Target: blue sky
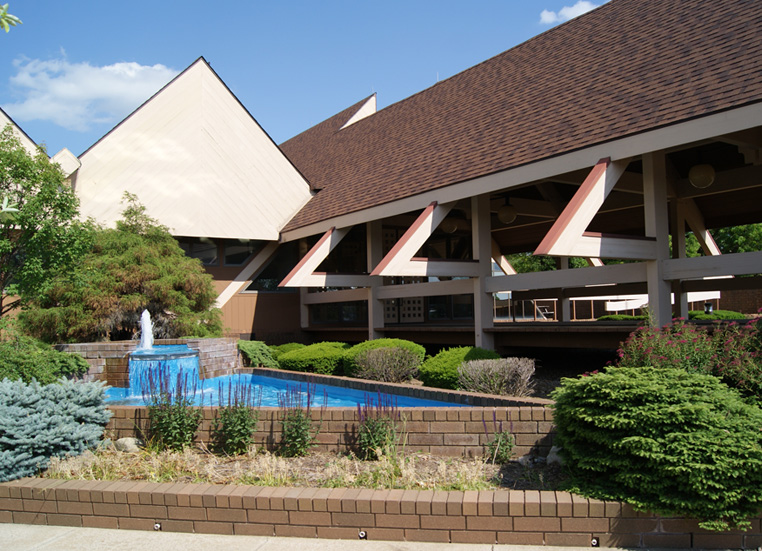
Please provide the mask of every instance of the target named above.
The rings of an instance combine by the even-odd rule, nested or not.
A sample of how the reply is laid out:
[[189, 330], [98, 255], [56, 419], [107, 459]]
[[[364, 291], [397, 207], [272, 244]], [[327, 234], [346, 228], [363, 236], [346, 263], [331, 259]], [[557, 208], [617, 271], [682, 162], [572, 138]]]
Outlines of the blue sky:
[[386, 0], [382, 2], [322, 0], [221, 0], [215, 3], [192, 0], [168, 0], [117, 2], [110, 0], [2, 0], [23, 23], [0, 36], [0, 106], [37, 142], [46, 144], [51, 155], [65, 146], [78, 155], [201, 55], [205, 58], [277, 144], [282, 142], [373, 93], [377, 93], [379, 108], [388, 106], [603, 3], [605, 0], [469, 0]]

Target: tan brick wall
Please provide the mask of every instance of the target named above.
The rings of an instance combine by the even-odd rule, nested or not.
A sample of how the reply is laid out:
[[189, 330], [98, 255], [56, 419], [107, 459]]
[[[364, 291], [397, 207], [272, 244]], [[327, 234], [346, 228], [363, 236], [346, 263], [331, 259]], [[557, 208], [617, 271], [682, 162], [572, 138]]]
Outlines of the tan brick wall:
[[[493, 436], [495, 419], [499, 430], [500, 425], [514, 434], [516, 441], [514, 456], [531, 454], [546, 456], [553, 442], [554, 434], [551, 409], [543, 407], [508, 407], [488, 408], [472, 407], [468, 408], [399, 408], [402, 419], [399, 424], [400, 432], [404, 434], [407, 450], [424, 452], [442, 456], [457, 457], [461, 456], [482, 457], [485, 443]], [[345, 452], [353, 450], [359, 426], [358, 413], [355, 408], [332, 408], [322, 411], [314, 409], [311, 413], [315, 425], [320, 427], [316, 449], [324, 451]], [[113, 439], [130, 436], [142, 437], [147, 426], [146, 408], [127, 406], [111, 406], [114, 415], [107, 426], [107, 434]], [[279, 446], [281, 431], [281, 412], [276, 408], [259, 408], [259, 424], [255, 435], [256, 445], [272, 450]], [[204, 407], [203, 419], [196, 437], [196, 442], [209, 442], [212, 422], [216, 408]]]
[[750, 531], [718, 533], [701, 530], [695, 521], [636, 512], [627, 504], [590, 500], [562, 492], [501, 490], [491, 491], [440, 491], [303, 488], [106, 481], [69, 481], [29, 478], [0, 484], [0, 523], [37, 524], [151, 530], [158, 523], [162, 531], [240, 535], [285, 536], [358, 540], [361, 530], [369, 540], [417, 541], [589, 547], [594, 539], [601, 547], [722, 548], [758, 548], [762, 543], [762, 527], [759, 517], [752, 519]]

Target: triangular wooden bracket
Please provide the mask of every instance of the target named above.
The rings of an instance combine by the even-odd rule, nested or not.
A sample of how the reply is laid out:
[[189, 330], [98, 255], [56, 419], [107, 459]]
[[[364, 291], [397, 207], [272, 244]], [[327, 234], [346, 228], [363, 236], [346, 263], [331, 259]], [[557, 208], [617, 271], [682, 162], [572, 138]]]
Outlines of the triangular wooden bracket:
[[324, 234], [284, 279], [279, 283], [279, 287], [362, 287], [369, 286], [371, 281], [369, 275], [359, 274], [335, 274], [315, 271], [328, 255], [350, 231], [351, 227], [337, 229], [333, 226]]
[[656, 238], [647, 237], [643, 238], [586, 232], [586, 229], [627, 167], [627, 160], [613, 162], [607, 157], [597, 163], [535, 251], [535, 255], [566, 256], [578, 256], [588, 258], [656, 259]]
[[371, 273], [371, 276], [460, 277], [478, 277], [478, 262], [473, 261], [432, 260], [414, 257], [415, 253], [420, 249], [456, 203], [449, 203], [441, 205], [434, 201], [427, 207]]

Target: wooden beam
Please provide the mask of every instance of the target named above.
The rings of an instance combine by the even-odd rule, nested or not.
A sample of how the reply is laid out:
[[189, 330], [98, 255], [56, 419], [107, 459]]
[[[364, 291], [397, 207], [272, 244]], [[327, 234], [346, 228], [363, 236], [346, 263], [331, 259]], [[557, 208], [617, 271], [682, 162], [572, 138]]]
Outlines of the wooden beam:
[[351, 227], [337, 229], [333, 227], [329, 229], [297, 264], [285, 278], [280, 282], [279, 287], [321, 287], [325, 286], [324, 278], [313, 278], [313, 273], [328, 255], [349, 232]]
[[378, 299], [404, 298], [432, 296], [467, 294], [473, 293], [474, 283], [474, 279], [459, 279], [457, 280], [452, 280], [401, 285], [387, 285], [378, 289]]
[[646, 281], [645, 263], [630, 263], [595, 267], [579, 268], [560, 271], [535, 272], [504, 276], [496, 276], [488, 278], [485, 291], [493, 293], [507, 291], [578, 287], [589, 285], [616, 283], [630, 283]]
[[757, 274], [762, 273], [762, 252], [751, 252], [678, 259], [671, 259], [664, 261], [664, 278], [669, 280], [698, 279], [708, 277], [735, 275]]
[[428, 276], [441, 277], [478, 276], [478, 264], [474, 262], [443, 260], [430, 260], [426, 258], [413, 258], [417, 251], [424, 245], [426, 241], [451, 210], [455, 203], [440, 205], [436, 202], [432, 202], [421, 214], [389, 252], [370, 274], [374, 276], [405, 276], [424, 277]]
[[236, 294], [243, 288], [249, 284], [257, 272], [263, 268], [272, 257], [278, 247], [278, 242], [268, 242], [243, 268], [220, 294], [216, 299], [215, 308], [221, 308]]
[[585, 233], [586, 228], [601, 208], [608, 195], [624, 172], [628, 164], [626, 160], [612, 163], [608, 157], [597, 163], [534, 252], [537, 255], [599, 257], [638, 259], [653, 258], [652, 246], [625, 236], [595, 236]]
[[314, 292], [308, 293], [304, 296], [303, 303], [307, 305], [322, 304], [368, 300], [369, 293], [369, 289], [365, 288], [359, 288], [355, 289], [345, 289], [332, 291], [318, 292]]

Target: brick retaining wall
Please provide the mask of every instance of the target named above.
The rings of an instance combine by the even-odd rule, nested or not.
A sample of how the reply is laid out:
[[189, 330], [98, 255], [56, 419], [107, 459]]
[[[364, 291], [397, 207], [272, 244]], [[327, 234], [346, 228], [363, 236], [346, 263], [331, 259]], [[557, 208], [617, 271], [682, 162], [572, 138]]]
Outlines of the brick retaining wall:
[[358, 539], [362, 530], [368, 540], [417, 541], [590, 547], [594, 539], [601, 547], [700, 548], [757, 548], [762, 546], [760, 518], [752, 519], [752, 529], [747, 532], [714, 533], [701, 530], [695, 521], [636, 512], [626, 504], [593, 500], [562, 492], [501, 490], [489, 491], [442, 491], [303, 488], [197, 484], [152, 483], [129, 481], [73, 481], [27, 478], [0, 484], [0, 523], [36, 524], [121, 529], [154, 530], [173, 532], [304, 537], [339, 539]]
[[[515, 456], [530, 454], [545, 456], [552, 445], [554, 434], [551, 410], [545, 407], [510, 407], [492, 408], [480, 407], [458, 408], [400, 408], [401, 415], [406, 419], [400, 426], [406, 436], [406, 446], [409, 451], [421, 451], [440, 456], [465, 456], [482, 457], [483, 446], [493, 433], [493, 417], [497, 422], [499, 431], [501, 422], [504, 430], [508, 430], [516, 437]], [[346, 452], [353, 450], [359, 425], [357, 409], [349, 408], [331, 408], [324, 411], [312, 410], [311, 415], [316, 424], [322, 418], [317, 448], [322, 451]], [[113, 439], [130, 436], [141, 437], [146, 426], [146, 408], [130, 406], [111, 406], [114, 416], [107, 425], [106, 434]], [[276, 408], [260, 408], [260, 415], [255, 440], [256, 444], [273, 450], [280, 441], [281, 434], [280, 411]], [[209, 442], [211, 424], [215, 414], [215, 408], [203, 407], [203, 422], [196, 436], [196, 442]]]

